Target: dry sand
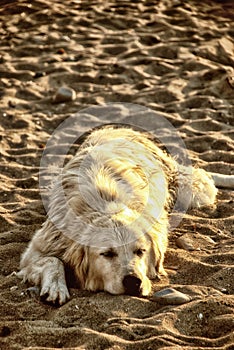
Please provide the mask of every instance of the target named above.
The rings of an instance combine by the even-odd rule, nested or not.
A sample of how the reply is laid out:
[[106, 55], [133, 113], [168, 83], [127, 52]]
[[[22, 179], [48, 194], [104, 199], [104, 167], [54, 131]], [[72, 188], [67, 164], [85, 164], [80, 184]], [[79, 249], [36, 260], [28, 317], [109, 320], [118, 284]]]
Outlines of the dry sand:
[[[143, 105], [164, 113], [168, 119], [179, 131], [190, 153], [191, 159], [204, 169], [233, 175], [234, 77], [233, 73], [234, 55], [234, 14], [233, 1], [191, 1], [173, 0], [146, 1], [38, 0], [0, 0], [0, 81], [1, 108], [0, 117], [0, 182], [1, 298], [1, 349], [43, 348], [102, 349], [145, 349], [233, 349], [234, 260], [233, 247], [233, 191], [219, 189], [217, 209], [195, 210], [188, 212], [180, 226], [170, 234], [170, 244], [165, 263], [169, 277], [153, 285], [155, 292], [169, 285], [192, 296], [192, 302], [178, 306], [163, 306], [147, 298], [123, 296], [112, 296], [105, 293], [93, 293], [71, 289], [71, 301], [59, 308], [44, 304], [26, 294], [26, 286], [10, 273], [18, 269], [20, 256], [34, 232], [46, 218], [38, 187], [38, 170], [43, 149], [50, 134], [65, 118], [87, 106], [107, 102], [130, 102]], [[64, 85], [73, 88], [78, 97], [72, 102], [53, 104], [52, 98], [57, 89]], [[188, 251], [176, 245], [176, 239], [181, 235], [190, 239], [195, 250]]]

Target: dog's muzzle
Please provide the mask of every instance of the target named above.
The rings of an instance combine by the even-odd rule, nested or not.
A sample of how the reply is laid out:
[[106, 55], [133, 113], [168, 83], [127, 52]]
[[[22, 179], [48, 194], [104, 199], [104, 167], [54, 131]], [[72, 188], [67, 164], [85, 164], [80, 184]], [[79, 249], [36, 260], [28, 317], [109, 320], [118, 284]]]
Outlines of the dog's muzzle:
[[137, 296], [141, 295], [142, 289], [141, 291], [141, 286], [142, 282], [141, 279], [134, 275], [126, 275], [123, 280], [123, 285], [125, 289], [125, 293], [130, 295]]

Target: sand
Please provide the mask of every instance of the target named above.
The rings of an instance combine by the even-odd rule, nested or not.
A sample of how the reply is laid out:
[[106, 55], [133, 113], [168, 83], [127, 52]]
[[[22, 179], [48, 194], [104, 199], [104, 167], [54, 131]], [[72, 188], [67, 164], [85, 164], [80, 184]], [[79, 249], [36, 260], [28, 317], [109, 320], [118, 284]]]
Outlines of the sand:
[[[186, 145], [192, 160], [204, 169], [225, 174], [234, 174], [233, 132], [234, 116], [234, 77], [233, 73], [234, 55], [234, 10], [232, 1], [185, 1], [180, 0], [138, 1], [98, 1], [1, 0], [0, 13], [0, 97], [0, 158], [0, 232], [1, 248], [0, 302], [1, 308], [0, 349], [90, 349], [137, 350], [154, 349], [234, 349], [233, 328], [234, 285], [233, 222], [233, 191], [219, 189], [217, 208], [189, 210], [180, 224], [170, 235], [170, 242], [165, 264], [169, 277], [153, 284], [154, 291], [170, 286], [191, 296], [191, 302], [181, 305], [162, 305], [148, 298], [109, 295], [71, 289], [71, 301], [59, 308], [44, 304], [36, 297], [28, 295], [26, 288], [12, 272], [17, 271], [20, 257], [32, 235], [45, 219], [45, 211], [41, 200], [38, 182], [38, 174], [42, 152], [49, 137], [57, 126], [73, 113], [91, 105], [109, 102], [125, 102], [139, 104], [163, 113], [179, 132]], [[62, 85], [76, 90], [76, 99], [70, 102], [54, 103], [53, 96]], [[187, 250], [176, 241], [181, 235], [191, 243], [193, 250]]]

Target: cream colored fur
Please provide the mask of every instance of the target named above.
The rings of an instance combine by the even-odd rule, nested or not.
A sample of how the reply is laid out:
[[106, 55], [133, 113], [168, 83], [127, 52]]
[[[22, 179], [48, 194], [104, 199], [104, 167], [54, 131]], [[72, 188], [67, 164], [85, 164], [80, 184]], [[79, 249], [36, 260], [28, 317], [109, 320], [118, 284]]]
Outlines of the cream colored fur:
[[92, 291], [103, 290], [113, 294], [149, 295], [151, 288], [150, 280], [165, 273], [163, 266], [164, 255], [167, 247], [168, 217], [179, 193], [181, 207], [188, 200], [192, 188], [190, 207], [197, 207], [214, 204], [217, 191], [211, 178], [204, 170], [181, 167], [144, 134], [128, 128], [117, 128], [109, 127], [93, 131], [88, 137], [72, 160], [65, 166], [62, 174], [56, 181], [50, 196], [48, 218], [41, 228], [35, 234], [21, 259], [19, 276], [29, 283], [40, 286], [41, 294], [47, 301], [62, 304], [68, 300], [69, 294], [65, 277], [64, 266], [70, 267], [73, 271], [80, 288]]

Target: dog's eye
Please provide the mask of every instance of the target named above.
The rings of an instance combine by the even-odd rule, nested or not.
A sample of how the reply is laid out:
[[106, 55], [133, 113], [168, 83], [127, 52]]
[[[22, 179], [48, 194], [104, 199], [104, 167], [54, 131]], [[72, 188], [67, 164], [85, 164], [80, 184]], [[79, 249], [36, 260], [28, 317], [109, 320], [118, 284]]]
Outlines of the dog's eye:
[[145, 251], [145, 249], [142, 249], [141, 248], [137, 249], [135, 252], [134, 250], [134, 254], [135, 254], [140, 257], [142, 257]]
[[117, 255], [114, 251], [110, 250], [107, 251], [100, 254], [101, 255], [107, 258], [111, 258], [109, 259], [116, 257]]

